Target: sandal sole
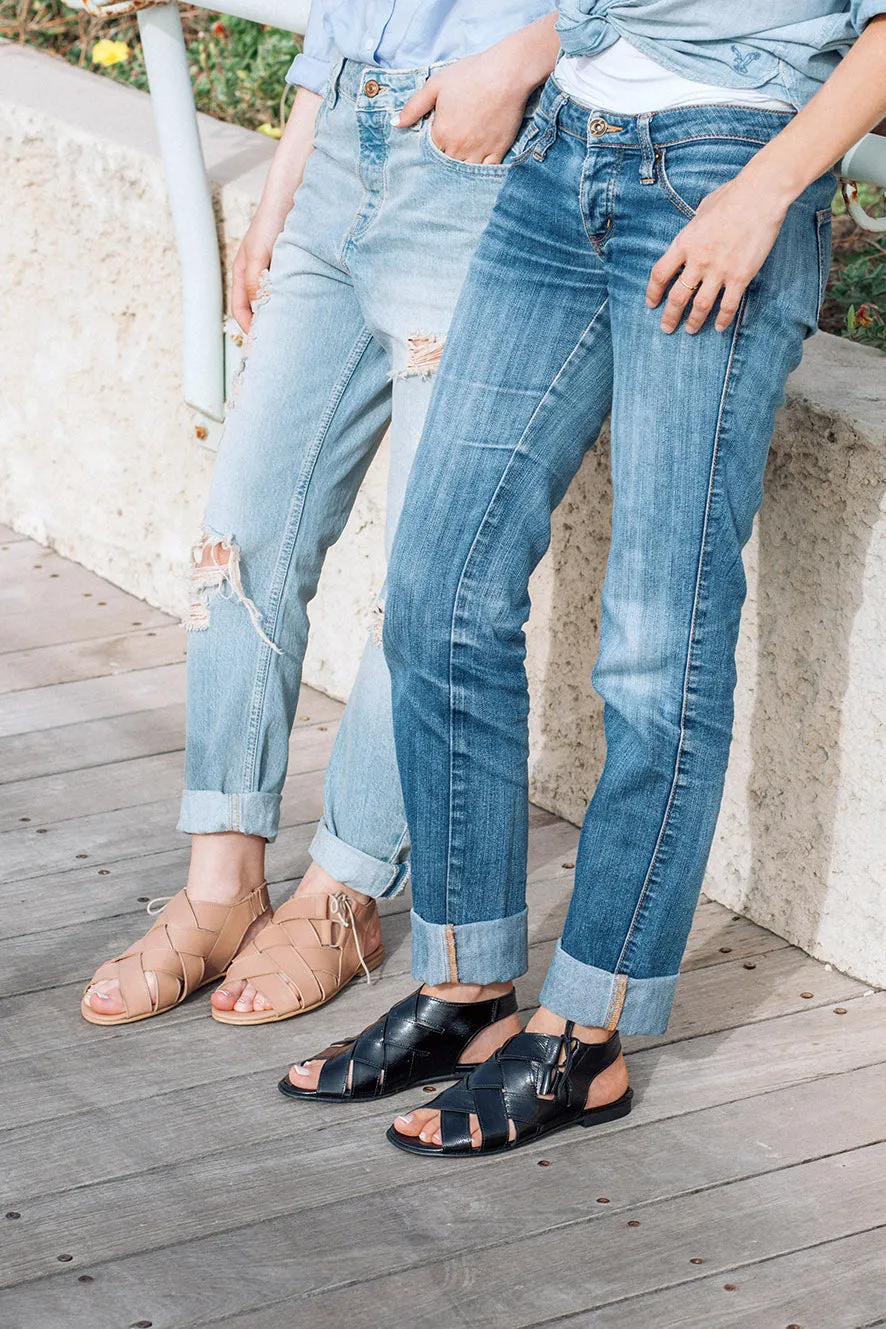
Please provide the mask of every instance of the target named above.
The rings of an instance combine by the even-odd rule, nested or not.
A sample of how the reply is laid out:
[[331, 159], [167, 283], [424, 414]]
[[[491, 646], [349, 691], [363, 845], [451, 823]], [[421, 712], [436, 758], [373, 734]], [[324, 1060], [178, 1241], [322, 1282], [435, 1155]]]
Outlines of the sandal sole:
[[[328, 997], [312, 1005], [282, 1014], [272, 1011], [258, 1013], [248, 1012], [218, 1012], [215, 1007], [211, 1007], [211, 1017], [221, 1023], [234, 1026], [244, 1026], [259, 1025], [280, 1022], [307, 1014], [327, 1004], [358, 979], [362, 971], [358, 970], [348, 981]], [[380, 966], [385, 956], [385, 949], [383, 945], [364, 961], [371, 972]]]
[[510, 1142], [501, 1148], [486, 1150], [480, 1147], [463, 1152], [447, 1152], [441, 1147], [422, 1144], [416, 1137], [402, 1136], [391, 1124], [385, 1136], [391, 1144], [403, 1152], [428, 1157], [455, 1158], [470, 1158], [491, 1157], [512, 1152], [519, 1148], [540, 1142], [552, 1135], [573, 1126], [581, 1126], [587, 1128], [623, 1118], [629, 1115], [632, 1109], [633, 1091], [629, 1087], [621, 1098], [599, 1108], [589, 1109], [578, 1118], [552, 1127], [541, 1134]]

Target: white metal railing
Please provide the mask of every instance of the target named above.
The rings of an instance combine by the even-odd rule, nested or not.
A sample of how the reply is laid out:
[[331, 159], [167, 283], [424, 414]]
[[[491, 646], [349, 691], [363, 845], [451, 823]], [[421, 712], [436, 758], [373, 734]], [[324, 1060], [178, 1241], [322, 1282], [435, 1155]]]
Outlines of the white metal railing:
[[[136, 12], [143, 48], [180, 263], [183, 310], [183, 395], [196, 414], [195, 436], [208, 446], [216, 446], [224, 418], [228, 386], [240, 361], [242, 336], [225, 332], [223, 281], [218, 237], [203, 157], [178, 3], [161, 0], [65, 0], [71, 6], [105, 18]], [[858, 183], [865, 183], [886, 191], [886, 138], [868, 134], [844, 156], [838, 169], [848, 210], [856, 224], [871, 232], [886, 233], [886, 219], [871, 218], [859, 202]], [[209, 0], [211, 10], [303, 34], [310, 9], [310, 0]]]

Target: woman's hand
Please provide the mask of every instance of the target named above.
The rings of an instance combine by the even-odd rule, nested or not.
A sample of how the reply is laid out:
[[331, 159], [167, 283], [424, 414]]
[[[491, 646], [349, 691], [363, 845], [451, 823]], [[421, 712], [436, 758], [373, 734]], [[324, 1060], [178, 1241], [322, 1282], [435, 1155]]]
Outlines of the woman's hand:
[[462, 59], [440, 70], [406, 103], [396, 123], [401, 128], [409, 127], [434, 111], [433, 142], [442, 152], [458, 161], [482, 164], [500, 164], [519, 133], [528, 96], [552, 71], [560, 44], [554, 29], [555, 13], [516, 32], [480, 54]]
[[646, 293], [648, 307], [657, 308], [670, 285], [660, 324], [664, 333], [675, 332], [688, 308], [684, 331], [693, 335], [701, 329], [715, 305], [720, 300], [715, 326], [721, 333], [729, 327], [738, 310], [747, 287], [763, 265], [777, 239], [787, 208], [773, 195], [764, 192], [741, 174], [704, 198], [693, 219], [681, 231], [652, 270]]
[[232, 268], [232, 313], [243, 332], [248, 334], [253, 316], [252, 304], [257, 297], [261, 275], [269, 269], [274, 244], [284, 224], [286, 213], [269, 211], [267, 215], [259, 207], [236, 254]]

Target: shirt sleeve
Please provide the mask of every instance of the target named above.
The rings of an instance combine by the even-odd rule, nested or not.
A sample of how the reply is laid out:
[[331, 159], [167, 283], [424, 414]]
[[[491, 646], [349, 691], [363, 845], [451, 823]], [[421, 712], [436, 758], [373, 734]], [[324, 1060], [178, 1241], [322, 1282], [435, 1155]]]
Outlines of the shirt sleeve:
[[886, 0], [850, 0], [850, 11], [852, 23], [857, 33], [861, 34], [869, 22], [876, 17], [886, 15]]
[[333, 43], [324, 21], [328, 5], [316, 0], [311, 5], [302, 51], [296, 58], [286, 74], [287, 83], [300, 86], [320, 94], [325, 91], [333, 48]]

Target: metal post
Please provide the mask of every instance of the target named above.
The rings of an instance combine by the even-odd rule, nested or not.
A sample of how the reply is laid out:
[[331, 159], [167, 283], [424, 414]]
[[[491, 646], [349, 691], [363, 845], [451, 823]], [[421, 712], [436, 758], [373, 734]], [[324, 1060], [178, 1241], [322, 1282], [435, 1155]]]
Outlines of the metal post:
[[218, 239], [210, 189], [205, 170], [185, 46], [177, 3], [138, 10], [138, 21], [179, 258], [181, 274], [184, 358], [183, 369], [183, 394], [186, 402], [200, 413], [219, 423], [224, 420], [225, 392], [223, 333], [223, 285]]

